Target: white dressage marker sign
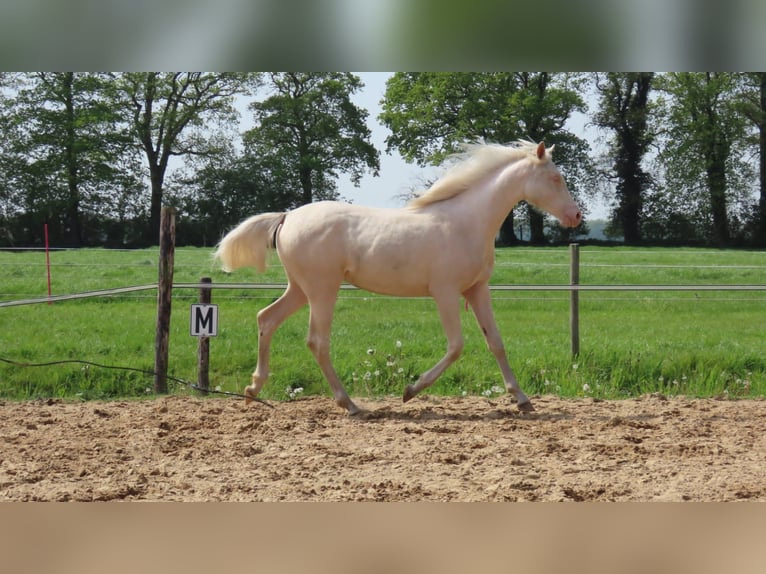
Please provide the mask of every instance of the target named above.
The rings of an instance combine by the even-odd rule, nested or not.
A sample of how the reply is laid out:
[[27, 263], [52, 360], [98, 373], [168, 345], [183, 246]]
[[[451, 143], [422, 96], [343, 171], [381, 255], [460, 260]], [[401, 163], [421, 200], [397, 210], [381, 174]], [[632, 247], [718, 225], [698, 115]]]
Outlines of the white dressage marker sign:
[[218, 306], [211, 304], [191, 304], [190, 329], [191, 335], [198, 337], [208, 337], [217, 336], [218, 326]]

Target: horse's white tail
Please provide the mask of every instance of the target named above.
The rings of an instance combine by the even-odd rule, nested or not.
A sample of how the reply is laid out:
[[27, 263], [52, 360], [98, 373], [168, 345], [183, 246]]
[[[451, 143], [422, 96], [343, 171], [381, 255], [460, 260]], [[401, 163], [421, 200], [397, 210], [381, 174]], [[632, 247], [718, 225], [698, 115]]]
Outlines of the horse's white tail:
[[220, 261], [224, 270], [228, 272], [242, 267], [251, 266], [261, 272], [265, 272], [267, 250], [275, 248], [274, 241], [277, 228], [283, 222], [286, 213], [264, 213], [249, 218], [240, 224], [226, 235], [218, 245], [214, 257]]

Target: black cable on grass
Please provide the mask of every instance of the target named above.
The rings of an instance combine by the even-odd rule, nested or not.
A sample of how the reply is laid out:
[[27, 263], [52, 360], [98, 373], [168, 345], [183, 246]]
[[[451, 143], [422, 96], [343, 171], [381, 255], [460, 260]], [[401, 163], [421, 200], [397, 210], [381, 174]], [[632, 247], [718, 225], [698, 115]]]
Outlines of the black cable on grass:
[[[51, 361], [36, 363], [22, 362], [0, 357], [0, 362], [19, 367], [42, 367], [69, 364], [78, 364], [92, 366], [100, 368], [136, 372], [151, 376], [155, 376], [158, 373], [150, 370], [121, 366], [107, 365], [85, 360], [72, 359]], [[195, 390], [208, 394], [216, 394], [240, 398], [250, 399], [273, 409], [275, 407], [262, 399], [250, 397], [242, 394], [212, 389], [204, 389], [195, 384], [180, 378], [166, 375], [168, 380]]]

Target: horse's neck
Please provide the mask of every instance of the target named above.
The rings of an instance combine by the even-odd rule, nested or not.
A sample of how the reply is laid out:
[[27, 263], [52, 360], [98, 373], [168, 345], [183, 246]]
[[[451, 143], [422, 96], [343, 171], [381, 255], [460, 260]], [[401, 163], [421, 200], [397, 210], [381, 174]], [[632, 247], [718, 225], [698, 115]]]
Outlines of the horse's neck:
[[473, 217], [486, 223], [486, 232], [493, 242], [501, 226], [511, 210], [523, 199], [523, 185], [526, 174], [525, 166], [518, 163], [504, 167], [483, 180], [476, 189], [464, 194]]
[[523, 199], [523, 184], [527, 173], [524, 165], [511, 164], [489, 174], [475, 185], [476, 187], [445, 200], [433, 203], [418, 209], [434, 214], [449, 221], [454, 226], [454, 230], [467, 240], [472, 237], [487, 245], [492, 245], [501, 226], [511, 209]]

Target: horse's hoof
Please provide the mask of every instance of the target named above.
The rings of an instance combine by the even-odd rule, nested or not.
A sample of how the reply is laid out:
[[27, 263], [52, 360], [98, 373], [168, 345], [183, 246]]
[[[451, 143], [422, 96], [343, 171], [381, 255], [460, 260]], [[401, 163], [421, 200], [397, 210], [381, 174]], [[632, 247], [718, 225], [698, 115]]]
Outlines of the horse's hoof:
[[520, 412], [534, 412], [535, 410], [534, 406], [532, 405], [531, 401], [525, 401], [527, 402], [517, 404], [517, 407]]
[[245, 401], [245, 405], [248, 405], [256, 399], [256, 397], [250, 387], [245, 387], [244, 391]]
[[340, 399], [336, 399], [336, 405], [341, 408], [346, 410], [349, 416], [354, 416], [360, 413], [361, 410], [349, 397], [345, 397]]
[[403, 403], [405, 403], [412, 399], [417, 394], [415, 390], [413, 385], [407, 385], [405, 388], [403, 396]]

